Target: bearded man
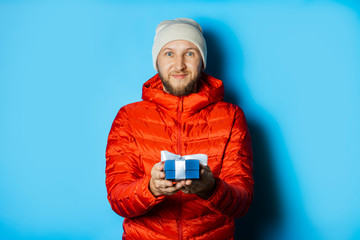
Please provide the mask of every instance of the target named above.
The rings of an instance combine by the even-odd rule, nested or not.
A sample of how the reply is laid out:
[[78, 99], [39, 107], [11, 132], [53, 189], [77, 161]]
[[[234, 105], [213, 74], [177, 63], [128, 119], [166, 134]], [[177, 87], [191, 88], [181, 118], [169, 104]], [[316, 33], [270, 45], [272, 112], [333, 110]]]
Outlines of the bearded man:
[[[243, 111], [236, 105], [224, 102], [224, 89], [222, 81], [203, 72], [206, 66], [207, 49], [200, 25], [192, 19], [181, 18], [162, 22], [157, 26], [152, 53], [154, 69], [159, 72], [143, 84], [142, 101], [126, 105], [119, 110], [110, 130], [106, 152], [106, 183], [109, 201], [113, 210], [124, 218], [123, 229], [123, 239], [222, 239], [234, 239], [234, 218], [243, 216], [247, 211], [253, 198], [253, 169], [250, 137]], [[200, 179], [186, 179], [175, 182], [165, 179], [164, 163], [160, 161], [160, 153], [163, 149], [179, 155], [205, 154], [209, 157], [207, 165], [200, 164]]]

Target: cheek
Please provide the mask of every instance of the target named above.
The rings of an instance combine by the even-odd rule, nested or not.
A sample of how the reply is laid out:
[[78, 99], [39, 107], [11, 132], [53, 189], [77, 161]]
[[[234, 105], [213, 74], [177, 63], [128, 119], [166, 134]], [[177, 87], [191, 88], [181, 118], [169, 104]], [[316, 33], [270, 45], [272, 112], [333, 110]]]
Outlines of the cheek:
[[158, 65], [158, 70], [162, 72], [164, 74], [168, 72], [171, 66], [172, 65], [168, 62], [162, 61], [159, 59], [157, 63]]
[[192, 69], [193, 71], [200, 72], [202, 68], [202, 59], [196, 59], [191, 63]]
[[193, 73], [196, 74], [200, 72], [201, 72], [202, 66], [201, 62], [200, 64], [197, 62], [193, 64], [191, 68]]

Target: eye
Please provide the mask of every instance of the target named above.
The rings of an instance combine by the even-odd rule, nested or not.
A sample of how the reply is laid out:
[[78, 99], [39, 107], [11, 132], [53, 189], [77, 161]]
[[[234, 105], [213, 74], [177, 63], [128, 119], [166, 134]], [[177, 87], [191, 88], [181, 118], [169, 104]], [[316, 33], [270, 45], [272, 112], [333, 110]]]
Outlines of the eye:
[[193, 52], [189, 52], [188, 51], [187, 56], [194, 56], [194, 53]]
[[166, 52], [165, 55], [168, 56], [173, 56], [173, 53], [171, 52]]

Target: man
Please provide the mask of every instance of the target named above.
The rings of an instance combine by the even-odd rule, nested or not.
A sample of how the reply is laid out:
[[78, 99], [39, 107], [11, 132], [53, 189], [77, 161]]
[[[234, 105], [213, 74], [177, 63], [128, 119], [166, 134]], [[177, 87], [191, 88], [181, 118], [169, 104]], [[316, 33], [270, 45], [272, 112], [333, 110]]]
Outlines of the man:
[[[204, 73], [207, 53], [205, 40], [200, 25], [193, 20], [183, 18], [161, 22], [157, 28], [152, 52], [154, 68], [159, 72], [144, 84], [143, 89], [142, 101], [126, 105], [119, 110], [110, 131], [106, 153], [106, 184], [108, 192], [108, 199], [114, 211], [125, 218], [123, 225], [124, 230], [123, 239], [233, 239], [234, 231], [234, 217], [239, 217], [246, 213], [253, 197], [252, 156], [250, 138], [245, 118], [241, 109], [235, 105], [223, 101], [224, 88], [222, 82]], [[208, 154], [208, 166], [200, 165], [200, 180], [165, 181], [164, 164], [160, 162], [160, 153], [163, 149], [179, 155]]]

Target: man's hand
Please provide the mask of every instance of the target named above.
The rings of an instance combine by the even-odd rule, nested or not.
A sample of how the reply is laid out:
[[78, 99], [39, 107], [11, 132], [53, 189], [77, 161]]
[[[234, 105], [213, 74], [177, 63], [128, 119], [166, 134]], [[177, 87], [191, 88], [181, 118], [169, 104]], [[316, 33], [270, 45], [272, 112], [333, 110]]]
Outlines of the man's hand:
[[189, 193], [196, 194], [200, 197], [204, 199], [208, 199], [212, 195], [214, 191], [216, 186], [216, 182], [210, 169], [209, 166], [205, 166], [201, 164], [200, 165], [200, 179], [198, 180], [187, 180], [186, 179], [184, 187], [180, 190], [184, 193], [189, 194]]
[[175, 185], [172, 181], [166, 180], [165, 179], [165, 174], [163, 171], [164, 167], [164, 163], [161, 162], [154, 165], [151, 171], [151, 176], [152, 176], [149, 183], [149, 189], [154, 196], [157, 197], [163, 195], [172, 195], [179, 191], [185, 184], [185, 180], [178, 182]]

